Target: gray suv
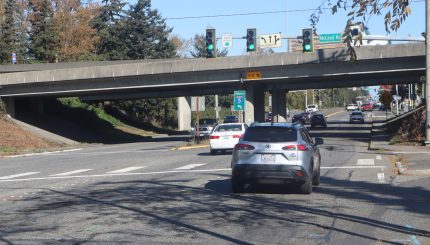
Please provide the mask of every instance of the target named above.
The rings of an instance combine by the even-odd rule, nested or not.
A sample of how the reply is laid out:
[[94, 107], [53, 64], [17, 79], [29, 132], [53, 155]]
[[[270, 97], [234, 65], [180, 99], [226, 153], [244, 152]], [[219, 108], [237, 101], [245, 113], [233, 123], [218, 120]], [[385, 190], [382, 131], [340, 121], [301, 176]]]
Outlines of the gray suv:
[[320, 181], [320, 163], [321, 159], [319, 150], [317, 144], [323, 144], [323, 140], [320, 137], [313, 140], [305, 126], [298, 123], [258, 123], [247, 129], [243, 137], [234, 147], [231, 165], [232, 169], [232, 175], [231, 179], [232, 191], [236, 193], [243, 192], [245, 184], [250, 183], [273, 184], [298, 184], [301, 192], [309, 195], [312, 191], [312, 185], [319, 185]]

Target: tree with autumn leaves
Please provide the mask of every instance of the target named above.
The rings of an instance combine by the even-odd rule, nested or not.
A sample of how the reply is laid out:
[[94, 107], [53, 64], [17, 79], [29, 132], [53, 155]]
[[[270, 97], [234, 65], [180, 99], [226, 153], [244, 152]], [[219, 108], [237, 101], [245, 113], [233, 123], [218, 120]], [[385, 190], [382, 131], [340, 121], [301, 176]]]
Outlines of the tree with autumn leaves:
[[127, 11], [125, 9], [126, 3], [121, 0], [101, 0], [101, 2], [88, 2], [84, 3], [80, 0], [2, 0], [0, 7], [0, 23], [1, 27], [0, 38], [0, 64], [11, 63], [11, 52], [17, 53], [18, 63], [59, 62], [68, 62], [88, 60], [114, 60], [160, 58], [169, 58], [175, 56], [175, 47], [170, 38], [171, 30], [156, 10], [151, 10], [151, 0], [140, 0]]

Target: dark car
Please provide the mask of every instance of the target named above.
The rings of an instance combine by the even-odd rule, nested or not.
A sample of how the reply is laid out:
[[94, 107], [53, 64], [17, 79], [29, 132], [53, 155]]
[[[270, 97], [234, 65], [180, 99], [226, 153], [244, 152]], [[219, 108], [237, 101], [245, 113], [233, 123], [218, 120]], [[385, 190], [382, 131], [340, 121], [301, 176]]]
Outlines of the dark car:
[[311, 118], [311, 127], [319, 126], [323, 126], [324, 128], [327, 127], [327, 123], [326, 118], [324, 114], [314, 114]]
[[300, 124], [305, 124], [305, 122], [304, 113], [299, 113], [301, 114], [296, 114], [292, 117], [292, 121], [293, 123], [298, 122], [302, 123]]
[[308, 111], [310, 112], [305, 112], [303, 113], [303, 117], [305, 121], [305, 123], [310, 123], [311, 121], [312, 116], [316, 114], [316, 112], [314, 112]]
[[239, 122], [238, 117], [234, 115], [227, 115], [229, 116], [225, 116], [223, 123], [235, 123]]
[[[199, 137], [209, 137], [213, 130], [218, 124], [217, 120], [215, 119], [208, 118], [204, 118], [199, 120], [198, 131]], [[194, 125], [196, 126], [192, 128], [192, 132], [191, 135], [192, 137], [196, 136], [197, 132], [197, 125]]]

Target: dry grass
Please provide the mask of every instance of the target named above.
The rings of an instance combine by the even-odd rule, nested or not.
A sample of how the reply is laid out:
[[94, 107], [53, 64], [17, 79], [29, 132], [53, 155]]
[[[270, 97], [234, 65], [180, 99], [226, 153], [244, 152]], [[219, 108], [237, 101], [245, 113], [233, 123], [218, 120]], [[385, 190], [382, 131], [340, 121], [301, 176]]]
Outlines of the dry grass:
[[4, 155], [8, 155], [20, 153], [25, 152], [39, 152], [48, 149], [59, 147], [60, 145], [47, 141], [36, 136], [22, 129], [16, 125], [3, 114], [0, 114], [0, 156]]

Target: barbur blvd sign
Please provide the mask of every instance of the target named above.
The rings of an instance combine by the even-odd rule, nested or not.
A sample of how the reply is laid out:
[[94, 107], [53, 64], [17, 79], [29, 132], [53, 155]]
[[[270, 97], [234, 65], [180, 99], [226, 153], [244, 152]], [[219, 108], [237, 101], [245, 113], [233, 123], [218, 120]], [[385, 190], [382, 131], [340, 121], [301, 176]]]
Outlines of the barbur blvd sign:
[[237, 90], [239, 91], [234, 91], [234, 110], [237, 111], [244, 110], [245, 107], [246, 91], [242, 90]]
[[329, 43], [338, 42], [336, 43], [342, 42], [342, 37], [341, 33], [335, 33], [333, 34], [320, 34], [319, 37], [319, 42], [322, 43]]

